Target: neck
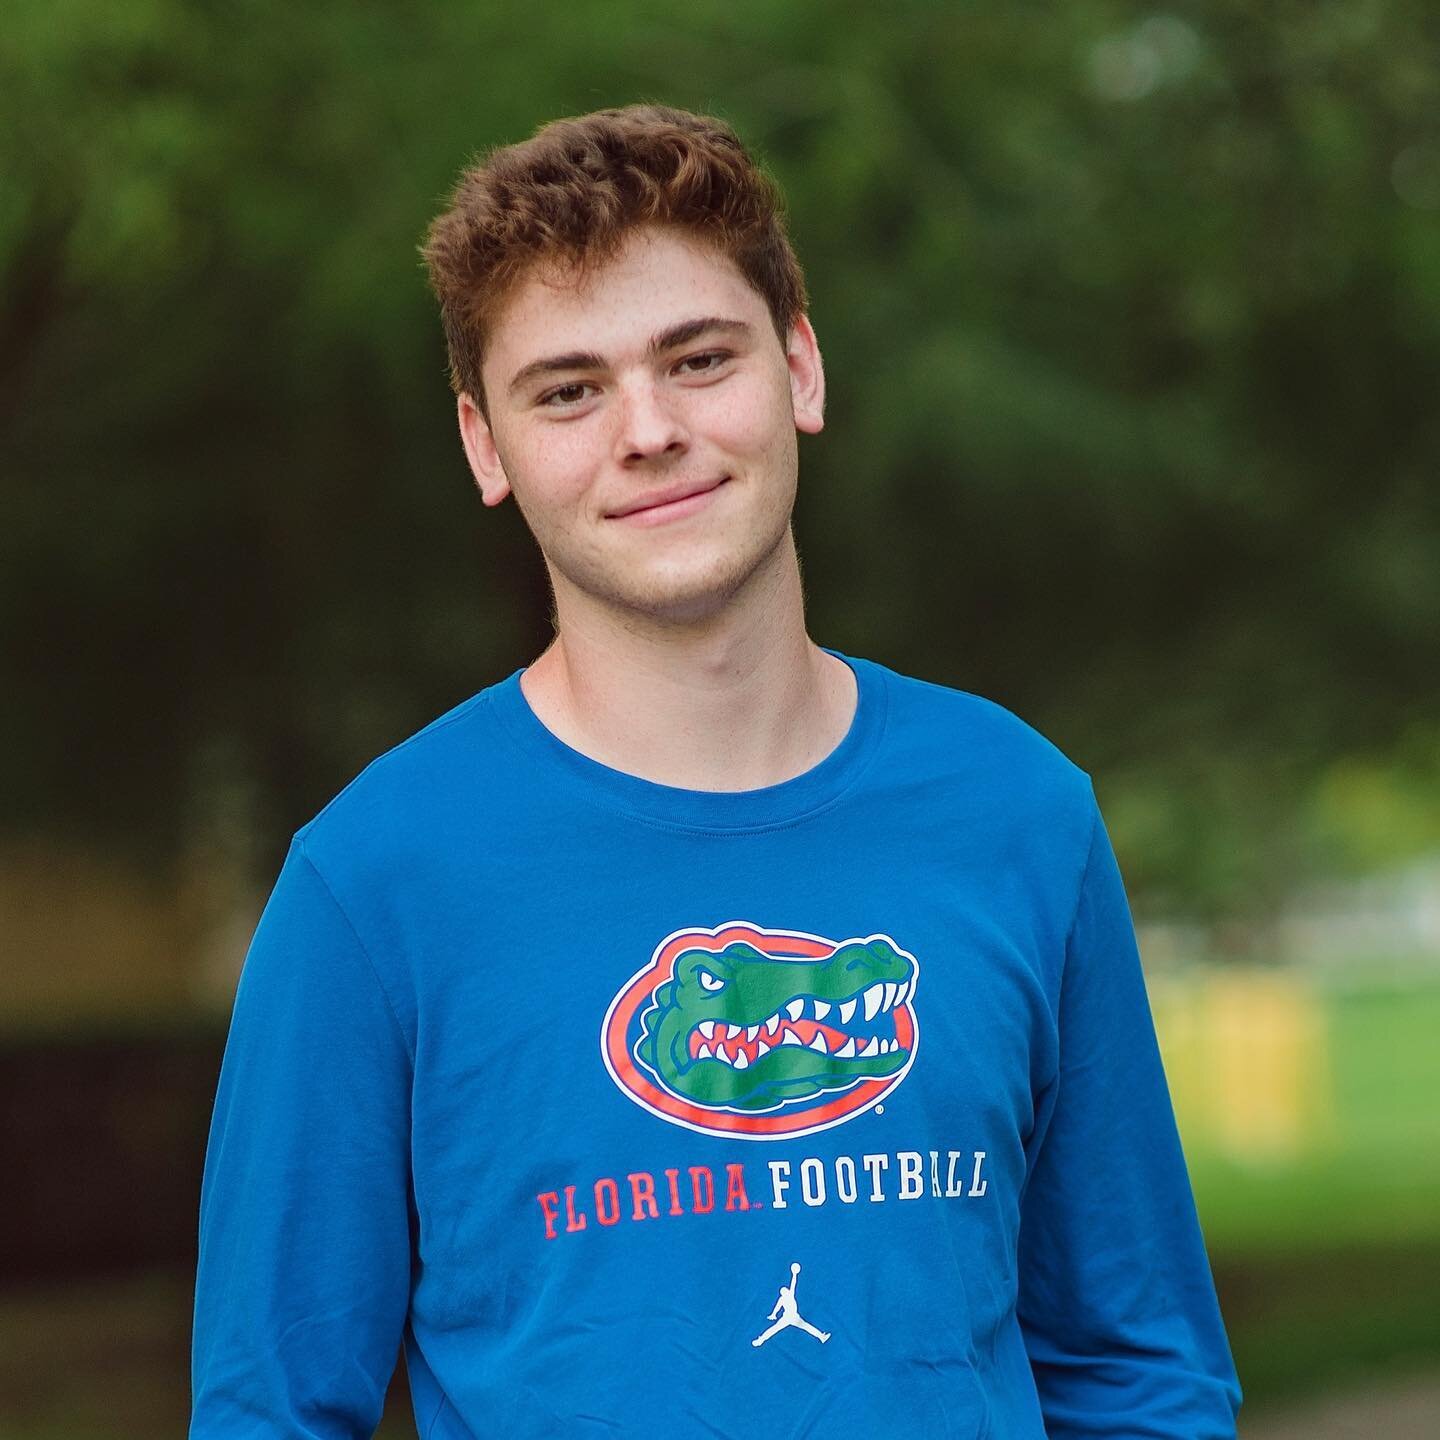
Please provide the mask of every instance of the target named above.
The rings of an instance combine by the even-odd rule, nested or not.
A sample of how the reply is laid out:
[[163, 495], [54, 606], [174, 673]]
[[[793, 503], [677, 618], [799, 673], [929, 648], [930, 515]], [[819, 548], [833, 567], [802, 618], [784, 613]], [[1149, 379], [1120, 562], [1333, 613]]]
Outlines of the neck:
[[709, 617], [680, 623], [601, 610], [557, 587], [558, 638], [523, 672], [522, 691], [539, 720], [563, 742], [608, 766], [661, 784], [696, 790], [738, 791], [778, 784], [815, 766], [841, 742], [853, 718], [857, 697], [852, 671], [810, 641], [805, 629], [800, 574], [792, 538], [787, 534], [772, 566], [763, 568], [742, 591]]

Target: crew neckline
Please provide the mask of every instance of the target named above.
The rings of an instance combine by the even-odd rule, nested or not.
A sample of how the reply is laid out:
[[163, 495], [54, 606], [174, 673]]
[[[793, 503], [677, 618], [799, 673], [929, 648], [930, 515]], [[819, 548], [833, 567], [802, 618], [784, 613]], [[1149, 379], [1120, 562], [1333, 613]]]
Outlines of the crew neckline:
[[666, 785], [612, 767], [570, 746], [545, 726], [528, 702], [520, 683], [526, 667], [519, 668], [489, 690], [490, 705], [510, 739], [531, 758], [593, 800], [639, 819], [679, 828], [732, 831], [793, 824], [833, 804], [854, 784], [871, 760], [884, 728], [889, 701], [883, 666], [822, 646], [824, 651], [845, 663], [856, 676], [857, 700], [849, 728], [835, 747], [810, 769], [774, 785], [739, 791], [706, 791]]

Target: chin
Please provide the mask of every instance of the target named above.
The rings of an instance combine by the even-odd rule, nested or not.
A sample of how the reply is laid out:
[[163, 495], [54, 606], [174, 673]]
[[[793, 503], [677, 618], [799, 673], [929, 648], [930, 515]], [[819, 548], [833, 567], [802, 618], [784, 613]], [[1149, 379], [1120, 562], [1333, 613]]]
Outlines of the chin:
[[693, 566], [660, 567], [648, 574], [633, 568], [623, 575], [612, 576], [596, 587], [580, 587], [616, 608], [644, 615], [660, 623], [692, 624], [710, 619], [724, 610], [746, 586], [754, 581], [774, 547], [764, 552], [712, 557]]
[[710, 619], [724, 610], [743, 586], [746, 577], [742, 576], [723, 580], [696, 581], [691, 583], [659, 583], [647, 588], [630, 587], [623, 593], [616, 593], [612, 599], [620, 608], [645, 615], [659, 623], [692, 624]]

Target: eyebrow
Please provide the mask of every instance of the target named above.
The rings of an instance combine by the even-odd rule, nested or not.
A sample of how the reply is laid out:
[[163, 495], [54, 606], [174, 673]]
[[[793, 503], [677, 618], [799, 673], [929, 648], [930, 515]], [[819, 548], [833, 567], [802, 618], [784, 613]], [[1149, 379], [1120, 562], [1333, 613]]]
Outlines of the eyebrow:
[[[724, 317], [708, 316], [680, 322], [652, 336], [647, 346], [646, 355], [651, 358], [710, 334], [730, 334], [742, 338], [753, 336], [753, 328], [748, 322]], [[567, 371], [605, 369], [607, 362], [596, 352], [572, 352], [565, 354], [537, 359], [522, 367], [509, 382], [508, 391], [513, 394], [537, 376]]]

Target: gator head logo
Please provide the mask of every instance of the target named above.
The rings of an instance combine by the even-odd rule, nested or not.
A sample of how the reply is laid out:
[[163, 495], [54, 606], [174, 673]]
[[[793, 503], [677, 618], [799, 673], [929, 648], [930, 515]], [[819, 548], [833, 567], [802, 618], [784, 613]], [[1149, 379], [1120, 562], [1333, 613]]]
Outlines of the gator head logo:
[[650, 962], [621, 988], [607, 1011], [601, 1037], [602, 1054], [611, 1077], [630, 1098], [662, 1119], [705, 1133], [755, 1139], [788, 1138], [832, 1127], [874, 1106], [902, 1080], [912, 1063], [919, 1035], [913, 1005], [918, 973], [917, 961], [883, 934], [837, 942], [798, 932], [766, 930], [745, 922], [730, 922], [713, 930], [693, 929], [676, 932], [661, 943]]

